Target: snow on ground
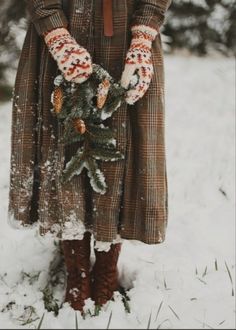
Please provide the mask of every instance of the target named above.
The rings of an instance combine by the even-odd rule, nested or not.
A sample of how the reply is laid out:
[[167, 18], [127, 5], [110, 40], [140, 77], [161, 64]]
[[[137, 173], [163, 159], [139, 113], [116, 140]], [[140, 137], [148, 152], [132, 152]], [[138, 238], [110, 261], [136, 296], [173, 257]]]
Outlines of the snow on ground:
[[[83, 319], [77, 314], [78, 328], [83, 329], [132, 329], [186, 329], [212, 328], [216, 329], [235, 328], [235, 304], [233, 295], [235, 263], [235, 213], [234, 209], [235, 193], [234, 187], [235, 177], [235, 117], [234, 110], [235, 64], [233, 59], [225, 58], [211, 58], [183, 57], [177, 56], [166, 56], [166, 130], [169, 191], [169, 221], [165, 243], [151, 246], [132, 241], [125, 241], [119, 262], [120, 282], [127, 290], [130, 313], [124, 307], [121, 294], [117, 292], [114, 299], [105, 306], [98, 316], [87, 316]], [[9, 228], [6, 222], [7, 203], [9, 182], [10, 136], [11, 104], [0, 104], [1, 119], [0, 124], [1, 141], [0, 146], [1, 161], [0, 166], [0, 222], [1, 226], [0, 239], [0, 329], [37, 329], [43, 315], [42, 328], [55, 329], [76, 329], [75, 312], [66, 304], [60, 309], [58, 317], [44, 309], [43, 297], [49, 297], [43, 291], [49, 279], [49, 265], [52, 260], [57, 261], [57, 247], [49, 237], [39, 238], [36, 230], [18, 231]], [[54, 298], [63, 301], [63, 288], [64, 272], [55, 275]], [[93, 312], [93, 302], [88, 300], [86, 308]], [[63, 266], [58, 266], [50, 269], [63, 270]]]

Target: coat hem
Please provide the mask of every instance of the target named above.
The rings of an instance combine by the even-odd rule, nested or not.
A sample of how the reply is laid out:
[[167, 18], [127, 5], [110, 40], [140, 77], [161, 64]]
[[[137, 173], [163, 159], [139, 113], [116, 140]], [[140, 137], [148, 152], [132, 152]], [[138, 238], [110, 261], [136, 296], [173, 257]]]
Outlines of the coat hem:
[[[166, 239], [165, 234], [159, 234], [158, 239], [147, 239], [143, 237], [138, 237], [121, 231], [112, 241], [105, 241], [97, 240], [92, 229], [87, 229], [82, 222], [81, 224], [77, 225], [76, 229], [80, 228], [80, 230], [76, 233], [71, 234], [75, 228], [76, 227], [71, 227], [66, 229], [64, 233], [63, 232], [58, 237], [58, 230], [55, 230], [56, 228], [52, 231], [49, 229], [46, 231], [41, 233], [41, 237], [49, 233], [52, 238], [62, 240], [69, 240], [82, 239], [85, 232], [90, 232], [94, 237], [94, 248], [100, 251], [109, 251], [111, 244], [123, 243], [124, 240], [132, 241], [136, 243], [152, 245], [160, 244], [164, 243]], [[39, 225], [38, 221], [32, 224], [25, 224], [20, 220], [16, 219], [13, 211], [8, 211], [7, 216], [7, 223], [12, 229], [23, 230], [36, 229]]]

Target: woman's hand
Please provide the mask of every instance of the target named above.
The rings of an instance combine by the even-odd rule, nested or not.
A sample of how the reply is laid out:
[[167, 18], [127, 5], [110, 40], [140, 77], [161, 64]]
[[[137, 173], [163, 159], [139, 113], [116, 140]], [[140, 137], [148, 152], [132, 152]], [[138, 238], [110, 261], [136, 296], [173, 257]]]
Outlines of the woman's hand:
[[[142, 25], [136, 25], [131, 28], [132, 32], [132, 39], [131, 44], [126, 57], [125, 66], [121, 79], [121, 86], [127, 89], [126, 102], [132, 105], [141, 98], [142, 98], [148, 89], [153, 75], [152, 50], [152, 42], [155, 38], [158, 32], [154, 29], [148, 26]], [[139, 79], [133, 87], [133, 81], [135, 80], [135, 75]]]
[[56, 61], [60, 70], [63, 74], [66, 80], [71, 81], [77, 83], [82, 83], [88, 79], [92, 72], [92, 62], [91, 57], [87, 50], [83, 47], [79, 45], [66, 28], [57, 28], [53, 30], [44, 34], [44, 39], [46, 43], [51, 54]]

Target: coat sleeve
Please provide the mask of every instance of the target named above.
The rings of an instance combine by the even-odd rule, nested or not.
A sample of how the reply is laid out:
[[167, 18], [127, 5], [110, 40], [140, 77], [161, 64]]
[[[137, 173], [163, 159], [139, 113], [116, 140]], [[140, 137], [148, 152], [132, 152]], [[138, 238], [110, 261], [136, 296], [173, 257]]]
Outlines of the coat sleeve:
[[162, 25], [164, 21], [166, 12], [170, 5], [172, 0], [137, 0], [136, 10], [135, 10], [132, 21], [132, 26], [135, 25], [146, 25], [151, 27], [159, 31], [159, 30]]
[[62, 9], [61, 0], [26, 0], [27, 8], [29, 15], [30, 20], [33, 22], [36, 29], [39, 35], [41, 35], [46, 32], [56, 28], [63, 27], [67, 27], [68, 23], [67, 19]]

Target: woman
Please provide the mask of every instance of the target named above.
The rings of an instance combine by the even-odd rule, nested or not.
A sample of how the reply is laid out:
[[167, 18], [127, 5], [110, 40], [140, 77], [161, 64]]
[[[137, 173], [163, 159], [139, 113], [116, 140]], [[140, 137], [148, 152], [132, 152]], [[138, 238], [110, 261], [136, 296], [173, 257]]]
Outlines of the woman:
[[[118, 287], [117, 263], [121, 247], [122, 239], [134, 239], [149, 244], [157, 244], [164, 241], [167, 222], [167, 187], [164, 132], [164, 83], [162, 47], [159, 30], [164, 20], [165, 13], [170, 4], [170, 0], [95, 0], [27, 0], [30, 20], [20, 59], [16, 78], [13, 102], [10, 185], [8, 218], [10, 223], [18, 228], [29, 226], [38, 221], [41, 234], [51, 232], [61, 239], [61, 244], [67, 270], [67, 286], [65, 299], [74, 309], [82, 311], [85, 299], [92, 297], [97, 305], [102, 305], [112, 298], [114, 290]], [[66, 162], [77, 149], [76, 143], [64, 148], [60, 140], [62, 133], [61, 126], [52, 114], [51, 94], [53, 90], [53, 81], [59, 69], [67, 80], [80, 83], [88, 79], [92, 71], [92, 63], [100, 64], [127, 89], [126, 102], [109, 120], [109, 125], [116, 129], [116, 137], [119, 148], [125, 155], [125, 160], [102, 164], [102, 169], [105, 173], [108, 187], [107, 192], [103, 195], [94, 192], [90, 186], [86, 170], [62, 186], [58, 178]], [[90, 234], [94, 234], [96, 262], [90, 274]], [[131, 87], [132, 76], [137, 73], [139, 78], [135, 86]]]

